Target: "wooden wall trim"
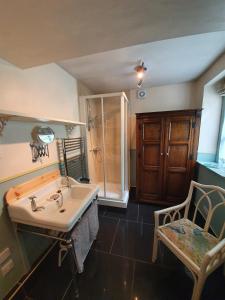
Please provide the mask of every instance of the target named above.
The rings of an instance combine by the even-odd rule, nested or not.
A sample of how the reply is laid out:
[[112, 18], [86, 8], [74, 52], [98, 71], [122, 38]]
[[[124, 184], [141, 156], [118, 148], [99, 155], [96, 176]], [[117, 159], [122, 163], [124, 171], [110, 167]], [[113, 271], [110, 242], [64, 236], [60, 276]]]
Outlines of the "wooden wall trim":
[[26, 182], [16, 186], [10, 188], [6, 194], [5, 197], [6, 204], [10, 204], [26, 195], [35, 190], [57, 179], [60, 175], [60, 171], [59, 170], [55, 170], [34, 178]]

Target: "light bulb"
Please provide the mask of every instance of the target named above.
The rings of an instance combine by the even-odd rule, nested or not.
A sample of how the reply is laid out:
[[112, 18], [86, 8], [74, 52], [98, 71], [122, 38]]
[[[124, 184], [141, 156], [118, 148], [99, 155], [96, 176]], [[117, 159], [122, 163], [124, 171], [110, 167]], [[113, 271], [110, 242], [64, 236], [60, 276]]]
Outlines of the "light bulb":
[[144, 76], [144, 72], [143, 71], [139, 71], [138, 73], [137, 71], [137, 77], [138, 79], [142, 79]]

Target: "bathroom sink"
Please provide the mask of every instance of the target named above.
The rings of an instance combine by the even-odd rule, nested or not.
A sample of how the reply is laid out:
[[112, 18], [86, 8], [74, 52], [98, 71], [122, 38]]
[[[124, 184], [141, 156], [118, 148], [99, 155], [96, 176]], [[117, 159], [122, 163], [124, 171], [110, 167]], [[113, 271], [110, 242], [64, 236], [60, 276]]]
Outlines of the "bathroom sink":
[[[96, 185], [88, 184], [81, 184], [76, 181], [71, 179], [73, 183], [70, 187], [65, 187], [60, 189], [60, 181], [57, 180], [41, 188], [10, 204], [8, 207], [9, 214], [13, 222], [26, 224], [43, 228], [66, 232], [70, 231], [96, 196], [98, 192], [98, 188]], [[35, 211], [32, 210], [30, 196], [36, 195], [35, 203], [39, 209]]]
[[70, 196], [75, 199], [82, 199], [88, 196], [88, 195], [92, 190], [91, 186], [90, 188], [86, 183], [84, 186], [79, 186], [79, 185], [70, 189]]

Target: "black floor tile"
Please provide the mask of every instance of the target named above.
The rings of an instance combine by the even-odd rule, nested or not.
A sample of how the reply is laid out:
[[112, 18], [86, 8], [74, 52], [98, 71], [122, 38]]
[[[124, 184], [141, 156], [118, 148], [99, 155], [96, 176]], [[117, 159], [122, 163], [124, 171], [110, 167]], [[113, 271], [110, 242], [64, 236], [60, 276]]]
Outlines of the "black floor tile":
[[61, 300], [63, 295], [65, 292], [66, 288], [73, 277], [72, 273], [72, 269], [73, 263], [72, 257], [69, 253], [60, 268], [57, 265], [57, 261], [58, 257], [57, 246], [56, 249], [50, 253], [48, 257], [39, 267], [33, 274], [26, 284], [25, 289], [28, 297], [32, 298], [34, 300]]
[[[92, 251], [89, 255], [86, 261], [85, 266], [84, 273], [80, 276], [79, 283], [79, 299], [84, 300], [131, 300], [132, 281], [134, 268], [134, 263], [130, 260], [103, 253], [96, 251]], [[73, 287], [71, 287], [63, 300], [70, 300], [74, 299], [74, 292]]]
[[69, 284], [66, 290], [65, 289], [65, 294], [63, 296], [62, 300], [71, 300], [80, 299], [79, 293], [79, 289], [77, 289], [77, 285], [75, 283], [73, 279]]
[[180, 270], [181, 268], [183, 271], [184, 267], [184, 266], [182, 262], [170, 251], [168, 247], [166, 247], [163, 243], [159, 241], [158, 248], [158, 254], [157, 259], [155, 263], [161, 265], [159, 266], [164, 266], [167, 268]]
[[156, 211], [162, 209], [162, 207], [154, 205], [146, 204], [141, 204], [143, 203], [139, 204], [139, 212], [138, 221], [150, 224], [154, 224], [154, 211]]
[[113, 239], [115, 235], [116, 228], [119, 221], [119, 220], [113, 218], [105, 217], [101, 217], [100, 215], [99, 220], [100, 227], [99, 230], [97, 237], [97, 239], [94, 244], [94, 249], [103, 251], [108, 252], [110, 251], [112, 245]]
[[[179, 300], [190, 300], [193, 292], [194, 282], [191, 273], [187, 269], [185, 270], [184, 266], [178, 270], [173, 270], [155, 265], [150, 265], [136, 262], [135, 269], [134, 282], [133, 295], [132, 299], [140, 299]], [[221, 268], [210, 275], [206, 282], [201, 296], [201, 300], [225, 300], [225, 293], [224, 276], [222, 273], [222, 268]]]
[[193, 283], [191, 279], [184, 273], [170, 270], [166, 269], [153, 265], [137, 262], [136, 262], [135, 266], [134, 283], [132, 299], [145, 300], [190, 300], [191, 296]]
[[121, 219], [118, 228], [118, 229], [111, 253], [127, 257], [144, 261], [149, 262], [151, 261], [151, 257], [153, 241], [153, 226], [147, 224], [125, 221]]
[[24, 287], [22, 287], [16, 294], [12, 299], [9, 295], [9, 297], [7, 299], [11, 298], [11, 299], [14, 300], [32, 300], [32, 299], [28, 297]]
[[105, 215], [106, 216], [115, 218], [119, 219], [123, 219], [128, 220], [137, 221], [138, 217], [138, 204], [136, 203], [129, 202], [127, 208], [114, 208], [108, 207], [106, 212]]
[[[72, 260], [68, 255], [61, 268], [57, 268], [58, 250], [56, 246], [33, 274], [15, 298], [13, 300], [73, 300], [77, 299], [84, 300], [190, 300], [193, 286], [193, 281], [181, 262], [170, 252], [166, 246], [161, 243], [159, 244], [158, 259], [156, 264], [150, 264], [151, 260], [153, 241], [154, 221], [153, 216], [155, 210], [161, 209], [161, 207], [144, 204], [138, 204], [134, 202], [129, 202], [127, 210], [121, 209], [115, 209], [104, 207], [99, 207], [99, 213], [100, 229], [96, 240], [85, 262], [84, 271], [79, 277], [79, 297], [76, 297], [77, 288], [76, 281], [72, 281], [73, 276], [71, 270]], [[225, 287], [224, 282], [223, 269], [221, 268], [212, 274], [206, 282], [203, 292], [201, 300], [225, 300]]]
[[129, 202], [136, 202], [136, 188], [135, 187], [131, 187], [130, 189], [129, 196]]
[[225, 268], [222, 266], [211, 274], [208, 278], [206, 282], [202, 293], [202, 297], [201, 300], [209, 300], [213, 299], [218, 300], [224, 300], [225, 298], [225, 280], [223, 272], [223, 268]]
[[98, 215], [100, 216], [104, 216], [107, 209], [107, 207], [102, 205], [98, 205]]

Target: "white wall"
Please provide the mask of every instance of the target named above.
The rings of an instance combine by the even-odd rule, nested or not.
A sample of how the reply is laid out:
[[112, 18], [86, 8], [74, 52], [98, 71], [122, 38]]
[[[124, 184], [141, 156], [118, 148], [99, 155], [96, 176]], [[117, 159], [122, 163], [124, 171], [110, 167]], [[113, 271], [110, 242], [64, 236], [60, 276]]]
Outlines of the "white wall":
[[[41, 117], [56, 118], [71, 120], [79, 120], [79, 115], [78, 98], [77, 81], [59, 66], [55, 64], [51, 64], [23, 70], [16, 67], [0, 59], [0, 109], [11, 111], [15, 111], [32, 115], [32, 113]], [[32, 163], [31, 152], [29, 144], [32, 140], [30, 134], [35, 124], [27, 123], [18, 123], [9, 121], [0, 140], [0, 181], [12, 176], [41, 167], [58, 162], [58, 156], [55, 142], [49, 145], [50, 158], [44, 158], [36, 163]], [[57, 137], [65, 137], [66, 134], [63, 126], [51, 126], [55, 132]]]
[[72, 120], [78, 119], [79, 115], [77, 110], [78, 104], [77, 81], [70, 75], [60, 67], [54, 63], [23, 70], [16, 67], [0, 59], [0, 109], [16, 111], [23, 113], [38, 114], [42, 116], [59, 118], [63, 119]]
[[217, 141], [219, 126], [220, 118], [221, 100], [218, 95], [216, 95], [215, 87], [220, 80], [225, 77], [225, 53], [216, 60], [194, 83], [194, 99], [197, 104], [201, 107], [203, 107], [203, 109], [201, 121], [200, 136], [198, 152], [201, 153], [211, 154], [215, 154], [216, 150]]
[[203, 109], [202, 113], [201, 122], [199, 145], [198, 152], [201, 153], [212, 154], [216, 154], [218, 136], [220, 121], [221, 109], [222, 101], [222, 97], [218, 95], [215, 85], [206, 85], [204, 89], [204, 93], [202, 105]]
[[218, 58], [216, 62], [215, 62], [195, 81], [194, 86], [194, 100], [199, 107], [201, 107], [202, 106], [204, 90], [205, 85], [209, 83], [213, 80], [214, 82], [220, 80], [225, 74], [225, 52], [223, 55]]
[[[4, 130], [3, 134], [0, 138], [0, 182], [2, 182], [18, 175], [28, 172], [54, 164], [58, 164], [58, 154], [57, 149], [56, 140], [48, 146], [49, 148], [49, 157], [44, 157], [33, 164], [32, 160], [31, 149], [29, 144], [32, 140], [31, 135], [31, 131], [35, 126], [41, 124], [34, 123], [8, 122], [8, 123]], [[66, 137], [65, 129], [61, 126], [55, 126], [49, 125], [55, 133], [57, 139], [58, 136], [59, 138]]]
[[152, 87], [147, 89], [147, 97], [143, 100], [137, 99], [137, 90], [130, 90], [130, 98], [131, 124], [131, 149], [136, 149], [136, 118], [135, 113], [151, 112], [162, 111], [166, 111], [187, 109], [198, 108], [193, 100], [193, 83], [189, 82], [186, 83], [163, 86]]
[[[4, 129], [3, 136], [0, 137], [0, 252], [9, 246], [14, 264], [13, 270], [5, 277], [0, 274], [0, 299], [2, 299], [21, 277], [29, 270], [30, 266], [42, 253], [48, 245], [45, 239], [38, 239], [37, 237], [25, 236], [24, 242], [18, 242], [18, 238], [14, 231], [5, 207], [3, 199], [5, 193], [11, 187], [57, 168], [58, 156], [55, 142], [49, 145], [49, 149], [50, 157], [42, 159], [42, 162], [33, 163], [29, 144], [32, 140], [30, 135], [33, 127], [38, 124], [30, 123], [15, 122], [9, 121]], [[56, 64], [45, 65], [24, 70], [18, 68], [0, 59], [0, 110], [17, 111], [23, 113], [39, 115], [40, 117], [65, 119], [70, 120], [78, 120], [79, 116], [78, 97], [79, 97], [78, 84], [77, 80], [67, 73]], [[59, 125], [50, 127], [55, 131], [57, 137], [65, 137], [66, 134], [64, 126]], [[27, 175], [22, 176], [23, 173]]]
[[85, 96], [94, 94], [91, 89], [89, 89], [86, 85], [85, 86], [82, 82], [78, 81], [77, 88], [78, 88], [78, 92], [79, 96]]
[[190, 82], [186, 83], [180, 84], [161, 86], [158, 86], [147, 89], [147, 97], [143, 100], [137, 99], [136, 94], [136, 89], [131, 91], [130, 95], [131, 105], [131, 113], [139, 113], [146, 112], [163, 111], [178, 110], [187, 109], [195, 107], [195, 102], [194, 104], [192, 95], [193, 89], [193, 84]]

